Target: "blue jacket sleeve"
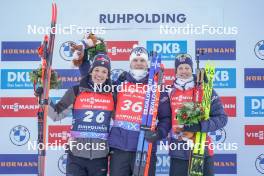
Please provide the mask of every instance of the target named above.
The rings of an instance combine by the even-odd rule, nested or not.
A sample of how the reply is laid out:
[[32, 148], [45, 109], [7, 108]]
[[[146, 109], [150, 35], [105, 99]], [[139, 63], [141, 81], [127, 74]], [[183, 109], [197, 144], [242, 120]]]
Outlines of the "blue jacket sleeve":
[[208, 120], [202, 121], [201, 122], [201, 131], [204, 132], [210, 132], [215, 131], [226, 126], [228, 119], [228, 118], [225, 112], [224, 111], [223, 106], [219, 97], [215, 91], [214, 89], [212, 93], [211, 104], [210, 113], [210, 117]]
[[168, 134], [170, 129], [171, 129], [171, 110], [169, 97], [167, 93], [165, 92], [161, 92], [160, 97], [160, 98], [157, 117], [158, 119], [157, 130], [160, 136], [160, 139], [167, 137]]
[[84, 60], [82, 64], [79, 66], [79, 70], [82, 78], [83, 77], [84, 77], [88, 75], [88, 70], [89, 72], [90, 66], [91, 66], [89, 61], [88, 60]]

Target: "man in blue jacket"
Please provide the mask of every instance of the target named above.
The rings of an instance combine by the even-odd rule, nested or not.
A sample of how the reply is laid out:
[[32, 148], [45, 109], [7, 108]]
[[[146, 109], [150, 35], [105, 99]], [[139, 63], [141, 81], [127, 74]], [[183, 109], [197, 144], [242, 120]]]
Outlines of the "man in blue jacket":
[[[190, 126], [185, 126], [181, 127], [172, 125], [172, 128], [170, 138], [170, 143], [178, 147], [171, 148], [169, 153], [171, 158], [170, 163], [170, 176], [188, 176], [188, 171], [190, 155], [192, 151], [183, 147], [187, 142], [193, 138], [195, 132], [212, 132], [224, 127], [227, 123], [227, 117], [225, 113], [221, 102], [215, 90], [213, 90], [211, 100], [210, 119], [202, 121], [198, 124]], [[173, 86], [172, 90], [170, 94], [170, 101], [172, 113], [172, 122], [176, 118], [177, 111], [185, 102], [192, 102], [194, 97], [195, 82], [196, 76], [192, 74], [193, 70], [193, 64], [192, 60], [190, 56], [185, 54], [177, 56], [175, 63], [175, 69], [176, 79]], [[210, 176], [214, 175], [213, 168], [213, 154], [211, 150], [207, 147], [205, 148], [204, 169], [203, 176]], [[210, 144], [211, 140], [209, 136], [207, 136], [206, 144]], [[171, 123], [174, 124], [174, 122]]]
[[[141, 122], [141, 118], [144, 105], [145, 95], [144, 91], [129, 89], [138, 85], [146, 85], [148, 81], [148, 53], [144, 47], [137, 47], [132, 50], [130, 57], [130, 71], [122, 73], [116, 83], [117, 85], [121, 85], [124, 91], [116, 91], [116, 108], [113, 126], [110, 132], [109, 138], [110, 154], [110, 176], [127, 176], [132, 175], [135, 161], [139, 133], [139, 129]], [[171, 127], [171, 122], [170, 118], [171, 114], [169, 98], [167, 93], [161, 92], [157, 115], [158, 121], [157, 127], [155, 132], [147, 131], [145, 137], [150, 142], [154, 142], [153, 151], [150, 162], [149, 175], [155, 175], [156, 159], [156, 141], [166, 137]]]

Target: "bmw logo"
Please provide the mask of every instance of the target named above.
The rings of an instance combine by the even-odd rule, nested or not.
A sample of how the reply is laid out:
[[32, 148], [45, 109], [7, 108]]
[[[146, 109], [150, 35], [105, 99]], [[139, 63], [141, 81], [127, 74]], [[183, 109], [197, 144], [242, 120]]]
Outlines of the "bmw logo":
[[71, 41], [67, 41], [63, 43], [62, 44], [60, 47], [59, 51], [61, 58], [67, 61], [72, 61], [73, 59], [73, 51], [71, 49], [71, 45], [77, 44], [75, 42]]
[[30, 133], [28, 129], [25, 126], [19, 125], [14, 127], [10, 130], [9, 138], [10, 137], [11, 142], [15, 145], [20, 146], [24, 145], [29, 141], [30, 137]]
[[259, 59], [264, 60], [264, 40], [259, 41], [255, 46], [255, 50], [254, 48], [255, 54]]
[[58, 161], [58, 167], [61, 173], [66, 174], [66, 170], [67, 160], [67, 154], [63, 154], [62, 157], [61, 155]]
[[226, 138], [226, 130], [225, 132], [224, 128], [222, 128], [218, 130], [213, 132], [210, 132], [209, 135], [212, 139], [215, 144], [222, 143], [224, 143]]
[[119, 77], [124, 71], [125, 70], [119, 69], [113, 69], [111, 72], [111, 80], [116, 81]]
[[264, 154], [262, 154], [258, 156], [255, 162], [255, 166], [258, 171], [262, 174], [264, 174]]

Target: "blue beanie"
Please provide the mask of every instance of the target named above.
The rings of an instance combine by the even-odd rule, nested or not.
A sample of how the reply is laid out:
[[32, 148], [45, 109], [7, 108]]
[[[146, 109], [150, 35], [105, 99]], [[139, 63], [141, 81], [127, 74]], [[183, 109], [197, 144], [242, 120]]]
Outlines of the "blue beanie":
[[110, 58], [105, 54], [98, 54], [94, 56], [94, 60], [89, 71], [89, 73], [91, 73], [95, 67], [101, 66], [106, 68], [107, 69], [109, 74], [110, 74], [111, 70]]
[[193, 64], [191, 56], [188, 54], [179, 54], [176, 56], [175, 63], [175, 72], [176, 72], [179, 65], [184, 64], [188, 64], [191, 68], [193, 71]]

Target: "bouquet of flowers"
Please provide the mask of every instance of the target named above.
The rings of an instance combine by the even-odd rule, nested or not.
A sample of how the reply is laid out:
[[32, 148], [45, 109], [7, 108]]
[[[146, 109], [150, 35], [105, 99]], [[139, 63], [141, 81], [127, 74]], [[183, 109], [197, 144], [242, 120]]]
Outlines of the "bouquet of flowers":
[[177, 111], [176, 119], [178, 120], [179, 124], [184, 125], [186, 125], [190, 126], [196, 124], [198, 124], [204, 117], [204, 111], [201, 105], [202, 104], [191, 102], [187, 102], [189, 103], [184, 103], [182, 107]]
[[[40, 66], [37, 70], [33, 70], [33, 71], [29, 73], [30, 80], [33, 84], [37, 84], [43, 86], [42, 83], [42, 69], [41, 64]], [[59, 88], [60, 84], [61, 86], [61, 81], [59, 79], [57, 72], [53, 70], [51, 70], [50, 87], [50, 89], [55, 89]]]

